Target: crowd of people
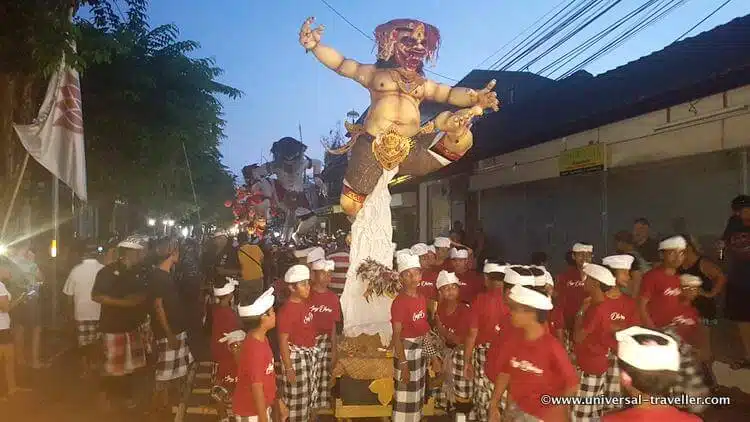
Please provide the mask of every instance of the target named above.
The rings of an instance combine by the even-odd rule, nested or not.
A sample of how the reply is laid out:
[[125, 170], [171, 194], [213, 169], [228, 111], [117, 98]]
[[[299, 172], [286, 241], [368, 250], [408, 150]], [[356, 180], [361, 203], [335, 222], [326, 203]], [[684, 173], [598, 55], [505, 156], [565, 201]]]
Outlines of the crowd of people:
[[[738, 323], [745, 347], [749, 350], [744, 278], [750, 229], [750, 197], [736, 197], [721, 247], [730, 259], [729, 278], [686, 233], [653, 240], [647, 219], [636, 219], [633, 230], [615, 234], [616, 254], [594, 260], [594, 247], [582, 241], [571, 245], [566, 267], [552, 276], [544, 252], [535, 252], [528, 263], [509, 263], [497, 258], [477, 259], [478, 252], [462, 243], [461, 231], [395, 252], [393, 267], [402, 286], [391, 307], [394, 374], [393, 421], [418, 421], [429, 398], [443, 411], [474, 421], [563, 421], [696, 420], [710, 402], [697, 400], [716, 392], [711, 367], [714, 358], [709, 337], [720, 313], [717, 299], [728, 289], [724, 315]], [[62, 292], [71, 298], [83, 375], [99, 378], [102, 408], [133, 407], [137, 379], [150, 376], [153, 387], [149, 409], [156, 417], [170, 411], [195, 360], [215, 362], [212, 395], [220, 421], [312, 421], [318, 410], [331, 408], [342, 323], [339, 299], [346, 283], [349, 239], [345, 233], [306, 244], [284, 246], [239, 232], [235, 237], [220, 230], [199, 249], [197, 241], [134, 235], [105, 247], [90, 250], [68, 276]], [[33, 301], [40, 274], [29, 251], [18, 248], [10, 255], [15, 267], [27, 275], [23, 294], [12, 294], [5, 285], [13, 276], [10, 265], [0, 265], [0, 357], [4, 362], [8, 397], [22, 390], [15, 381], [15, 367], [26, 359], [25, 347], [17, 342], [31, 333], [31, 367], [45, 367], [33, 342], [39, 324]], [[692, 397], [677, 403], [660, 401], [665, 396]], [[559, 403], [544, 402], [544, 397], [578, 399]], [[736, 362], [733, 368], [748, 368], [748, 358]]]

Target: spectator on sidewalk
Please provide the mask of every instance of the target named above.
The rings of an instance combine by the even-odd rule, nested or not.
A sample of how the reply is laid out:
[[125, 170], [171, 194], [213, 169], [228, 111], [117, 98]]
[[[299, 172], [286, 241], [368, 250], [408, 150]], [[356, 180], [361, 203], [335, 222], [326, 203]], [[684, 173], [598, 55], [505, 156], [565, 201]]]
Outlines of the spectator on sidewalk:
[[152, 306], [151, 311], [151, 326], [156, 341], [157, 361], [155, 377], [156, 382], [153, 400], [153, 409], [156, 413], [168, 409], [170, 397], [170, 389], [177, 396], [181, 390], [179, 383], [185, 376], [193, 359], [187, 344], [187, 335], [181, 301], [171, 272], [179, 258], [179, 250], [177, 242], [167, 239], [162, 239], [157, 246], [159, 264], [150, 273], [148, 282], [149, 298]]
[[630, 271], [630, 279], [629, 288], [623, 291], [632, 297], [637, 297], [640, 287], [643, 275], [651, 269], [651, 265], [641, 254], [636, 247], [636, 243], [631, 232], [624, 230], [615, 234], [616, 253], [631, 255], [634, 259]]
[[745, 197], [732, 204], [737, 210], [740, 224], [730, 224], [725, 235], [727, 254], [729, 261], [729, 270], [727, 276], [725, 314], [728, 319], [735, 322], [738, 326], [744, 349], [744, 358], [733, 364], [734, 369], [745, 368], [750, 368], [750, 308], [747, 304], [750, 293], [750, 248], [750, 197]]
[[7, 387], [6, 396], [0, 398], [2, 400], [24, 390], [17, 385], [15, 375], [15, 351], [10, 328], [11, 326], [11, 319], [9, 313], [13, 306], [12, 297], [6, 288], [5, 284], [11, 277], [11, 272], [4, 267], [0, 267], [0, 359], [4, 364], [4, 374], [6, 379]]
[[73, 304], [78, 344], [81, 354], [81, 361], [84, 376], [91, 373], [97, 360], [99, 352], [99, 343], [101, 336], [99, 329], [99, 322], [101, 311], [101, 305], [92, 300], [92, 292], [97, 274], [105, 266], [96, 258], [99, 254], [97, 250], [87, 251], [83, 261], [72, 269], [63, 288], [63, 293], [68, 296]]
[[146, 346], [142, 329], [146, 317], [143, 306], [146, 300], [146, 290], [142, 267], [149, 238], [145, 236], [133, 235], [118, 243], [119, 259], [98, 272], [91, 295], [93, 300], [101, 305], [100, 328], [103, 338], [105, 357], [102, 385], [102, 406], [109, 411], [113, 400], [123, 400], [129, 408], [134, 406], [132, 400], [134, 372], [146, 366]]
[[10, 257], [23, 273], [23, 281], [22, 290], [27, 293], [23, 301], [14, 308], [12, 317], [14, 321], [13, 331], [16, 354], [16, 361], [19, 366], [27, 366], [26, 347], [26, 335], [31, 332], [31, 368], [40, 369], [46, 367], [41, 361], [41, 311], [39, 299], [39, 292], [42, 281], [42, 273], [36, 262], [35, 255], [25, 243], [12, 248]]
[[659, 262], [660, 258], [657, 240], [651, 237], [650, 228], [651, 228], [649, 220], [643, 217], [635, 219], [632, 232], [636, 249], [645, 260], [652, 263]]

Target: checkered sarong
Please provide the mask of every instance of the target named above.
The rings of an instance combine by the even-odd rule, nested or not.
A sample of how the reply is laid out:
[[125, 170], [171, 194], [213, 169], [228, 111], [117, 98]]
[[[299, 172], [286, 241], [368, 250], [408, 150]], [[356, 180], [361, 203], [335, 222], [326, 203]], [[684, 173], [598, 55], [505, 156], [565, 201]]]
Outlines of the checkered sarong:
[[[602, 374], [589, 374], [579, 370], [580, 378], [577, 397], [621, 397], [620, 376], [616, 358], [611, 353], [609, 356], [609, 366], [606, 372]], [[614, 410], [617, 407], [607, 404], [602, 401], [599, 403], [594, 403], [590, 401], [588, 403], [576, 404], [571, 407], [571, 421], [577, 421], [586, 422], [600, 419], [606, 411]]]
[[468, 416], [468, 421], [487, 421], [489, 417], [489, 405], [494, 389], [494, 380], [490, 380], [485, 371], [485, 367], [487, 362], [487, 355], [489, 348], [489, 344], [482, 344], [475, 347], [473, 354], [473, 362], [474, 372], [473, 387], [471, 390], [471, 399], [474, 406]]
[[331, 407], [333, 397], [331, 391], [333, 387], [331, 384], [331, 379], [333, 359], [333, 345], [329, 334], [321, 334], [316, 337], [316, 347], [318, 351], [319, 372], [317, 392], [318, 390], [318, 399], [314, 406], [317, 409], [326, 409]]
[[[695, 357], [695, 350], [691, 345], [683, 341], [677, 332], [674, 326], [668, 326], [664, 328], [664, 332], [672, 337], [679, 343], [680, 357], [680, 367], [677, 383], [672, 392], [674, 396], [678, 396], [683, 395], [697, 397], [709, 395], [710, 392], [705, 382], [701, 366]], [[706, 409], [706, 405], [684, 405], [682, 406], [676, 406], [684, 410], [694, 413], [699, 413]]]
[[79, 347], [83, 347], [88, 346], [95, 343], [101, 339], [101, 334], [99, 331], [99, 320], [88, 320], [86, 321], [76, 321], [77, 339]]
[[433, 357], [437, 357], [442, 356], [443, 351], [446, 347], [444, 342], [442, 338], [435, 329], [431, 329], [423, 338], [422, 345], [424, 358], [429, 362]]
[[289, 380], [282, 366], [281, 373], [281, 398], [289, 408], [289, 422], [308, 422], [311, 416], [311, 411], [313, 407], [318, 401], [318, 378], [320, 377], [318, 359], [320, 355], [317, 347], [304, 348], [294, 345], [290, 345], [290, 358], [295, 374], [296, 379], [294, 383]]
[[144, 346], [142, 334], [138, 331], [123, 333], [103, 333], [103, 342], [105, 357], [105, 362], [103, 367], [104, 374], [108, 376], [122, 376], [131, 374], [137, 369], [145, 367], [146, 363], [146, 352]]
[[[235, 415], [234, 418], [235, 422], [258, 422], [259, 420], [258, 416], [239, 416]], [[271, 409], [269, 408], [267, 409], [268, 421], [272, 420], [271, 417]]]
[[465, 368], [464, 351], [462, 346], [456, 346], [454, 349], [446, 348], [443, 354], [443, 366], [444, 380], [436, 398], [436, 406], [442, 409], [451, 410], [456, 402], [469, 403], [471, 399], [472, 388], [473, 382], [465, 377]]
[[425, 396], [425, 391], [427, 375], [427, 360], [423, 353], [423, 338], [414, 338], [412, 339], [403, 339], [405, 355], [410, 376], [408, 383], [403, 383], [400, 378], [401, 371], [399, 365], [398, 359], [394, 359], [394, 390], [393, 413], [392, 422], [419, 422], [422, 417], [422, 412]]
[[187, 335], [184, 331], [176, 335], [179, 345], [177, 349], [170, 349], [167, 338], [158, 339], [156, 343], [156, 349], [158, 354], [158, 358], [155, 375], [156, 381], [168, 381], [184, 377], [187, 373], [190, 365], [194, 360], [187, 344]]

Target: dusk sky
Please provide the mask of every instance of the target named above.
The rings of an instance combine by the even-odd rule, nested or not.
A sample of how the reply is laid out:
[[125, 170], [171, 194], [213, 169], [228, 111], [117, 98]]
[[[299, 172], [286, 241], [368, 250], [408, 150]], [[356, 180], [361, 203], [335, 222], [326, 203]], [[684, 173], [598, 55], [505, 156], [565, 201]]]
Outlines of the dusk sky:
[[[225, 164], [236, 173], [245, 165], [270, 157], [270, 144], [284, 136], [298, 137], [298, 124], [302, 125], [302, 141], [308, 145], [308, 156], [321, 159], [324, 151], [319, 140], [352, 110], [361, 112], [368, 106], [368, 93], [358, 84], [340, 77], [320, 64], [298, 44], [298, 31], [306, 16], [316, 16], [317, 22], [327, 26], [322, 41], [336, 48], [346, 56], [362, 62], [373, 62], [374, 56], [373, 43], [341, 19], [320, 0], [284, 0], [270, 1], [248, 0], [151, 0], [151, 24], [175, 23], [180, 29], [183, 38], [198, 41], [202, 47], [197, 56], [213, 57], [225, 71], [221, 81], [244, 91], [244, 97], [238, 100], [224, 99], [227, 138], [221, 147]], [[430, 70], [457, 80], [556, 6], [562, 0], [477, 0], [470, 2], [446, 0], [424, 0], [414, 1], [392, 0], [367, 1], [357, 0], [327, 0], [331, 5], [365, 33], [371, 34], [376, 25], [394, 18], [416, 18], [437, 26], [441, 30], [442, 43], [438, 61]], [[719, 6], [725, 0], [687, 0], [683, 5], [606, 56], [585, 67], [592, 74], [602, 73], [665, 47]], [[641, 4], [644, 0], [624, 0], [599, 20], [557, 50], [564, 53]], [[695, 35], [750, 12], [750, 0], [735, 0], [690, 33]], [[450, 84], [454, 82], [429, 74], [432, 79]], [[543, 67], [538, 64], [529, 68], [533, 72]], [[495, 60], [488, 60], [479, 68], [485, 68]]]

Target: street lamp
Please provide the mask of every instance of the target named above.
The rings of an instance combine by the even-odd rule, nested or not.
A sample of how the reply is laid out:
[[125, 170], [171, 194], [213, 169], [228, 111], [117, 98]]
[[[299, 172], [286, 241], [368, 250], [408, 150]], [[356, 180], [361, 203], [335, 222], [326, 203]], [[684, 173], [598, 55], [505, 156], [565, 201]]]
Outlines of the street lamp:
[[175, 221], [173, 220], [169, 220], [168, 219], [167, 224], [169, 227], [173, 227], [175, 225]]
[[148, 218], [147, 223], [149, 227], [154, 227], [156, 224], [156, 219], [152, 218]]

